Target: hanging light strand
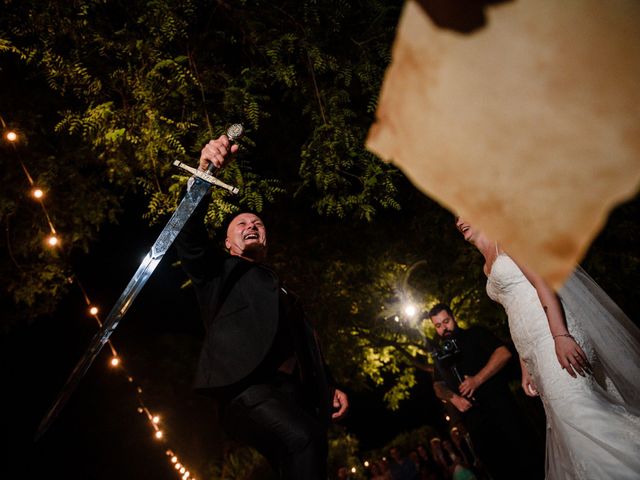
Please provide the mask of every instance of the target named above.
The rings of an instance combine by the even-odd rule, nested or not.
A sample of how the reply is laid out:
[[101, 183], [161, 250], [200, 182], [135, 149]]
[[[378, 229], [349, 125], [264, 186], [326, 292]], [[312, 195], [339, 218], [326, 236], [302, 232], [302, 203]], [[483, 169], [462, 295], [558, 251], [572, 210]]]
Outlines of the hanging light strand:
[[[123, 363], [113, 343], [109, 339], [108, 344], [111, 351], [110, 365], [116, 368], [126, 376], [128, 382], [133, 386], [138, 404], [137, 411], [144, 414], [148, 420], [156, 440], [166, 441], [164, 433], [160, 425], [160, 416], [151, 412], [144, 402], [142, 387], [138, 385]], [[60, 240], [44, 201], [45, 192], [36, 185], [31, 174], [21, 158], [17, 158], [20, 164], [31, 190], [30, 195], [40, 203], [51, 234], [45, 241], [52, 247], [60, 246]], [[99, 328], [103, 326], [99, 313], [99, 309], [90, 299], [85, 288], [74, 272], [69, 279], [70, 283], [74, 283], [79, 289], [88, 308], [88, 313], [96, 322]], [[173, 450], [169, 449], [165, 452], [174, 468], [183, 480], [196, 480], [178, 457]], [[1, 116], [0, 122], [4, 130], [3, 136], [11, 145], [17, 154], [16, 144], [20, 137], [14, 130], [9, 130]]]

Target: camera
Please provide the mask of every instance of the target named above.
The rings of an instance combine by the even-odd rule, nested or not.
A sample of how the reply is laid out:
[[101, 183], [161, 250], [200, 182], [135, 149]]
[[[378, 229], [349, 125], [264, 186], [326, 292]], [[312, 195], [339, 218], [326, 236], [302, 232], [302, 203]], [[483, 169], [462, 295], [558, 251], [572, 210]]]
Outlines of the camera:
[[461, 352], [461, 348], [458, 342], [455, 338], [444, 339], [440, 344], [439, 349], [437, 349], [435, 353], [436, 359], [441, 361], [457, 355]]

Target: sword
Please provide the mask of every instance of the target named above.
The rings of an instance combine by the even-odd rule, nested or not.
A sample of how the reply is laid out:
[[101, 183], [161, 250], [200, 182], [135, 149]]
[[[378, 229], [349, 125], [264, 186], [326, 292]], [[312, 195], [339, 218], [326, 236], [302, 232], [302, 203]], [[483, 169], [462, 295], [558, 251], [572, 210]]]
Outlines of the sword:
[[[234, 194], [238, 193], [238, 189], [220, 181], [211, 174], [214, 167], [212, 163], [205, 173], [176, 161], [175, 165], [193, 174], [193, 182], [174, 213], [158, 237], [124, 290], [118, 299], [100, 328], [93, 338], [88, 348], [71, 373], [53, 405], [40, 423], [35, 436], [35, 442], [43, 435], [56, 418], [98, 355], [141, 290], [144, 286], [183, 227], [201, 201], [213, 185], [223, 188]], [[230, 141], [238, 139], [243, 133], [243, 127], [239, 124], [234, 124], [228, 128], [227, 135]]]

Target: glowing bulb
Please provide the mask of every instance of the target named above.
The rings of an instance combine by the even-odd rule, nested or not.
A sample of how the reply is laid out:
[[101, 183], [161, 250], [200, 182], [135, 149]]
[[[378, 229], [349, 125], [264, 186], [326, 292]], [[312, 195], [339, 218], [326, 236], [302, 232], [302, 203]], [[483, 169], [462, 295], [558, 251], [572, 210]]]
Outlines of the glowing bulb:
[[394, 317], [394, 321], [396, 322], [400, 322], [398, 321], [400, 320], [398, 316], [397, 315]]
[[450, 416], [446, 415], [448, 416], [445, 416], [446, 421], [449, 421], [450, 420]]
[[50, 235], [47, 239], [47, 243], [51, 246], [53, 247], [59, 244], [59, 239], [54, 235]]
[[356, 472], [356, 467], [352, 467], [351, 470], [351, 472], [355, 474]]
[[184, 474], [186, 471], [187, 470], [183, 467], [179, 470], [181, 474]]
[[142, 409], [144, 408], [138, 407], [137, 411], [139, 412], [137, 413], [143, 413], [144, 410]]
[[183, 476], [183, 480], [185, 480], [189, 478], [190, 474], [190, 472], [188, 471], [186, 471]]
[[97, 307], [93, 306], [89, 309], [89, 313], [94, 316], [97, 315], [98, 311], [99, 311]]
[[110, 361], [111, 365], [115, 367], [119, 365], [120, 361], [118, 357], [114, 356]]
[[407, 316], [412, 317], [417, 313], [417, 310], [415, 306], [411, 304], [410, 304], [405, 307], [404, 311]]
[[39, 199], [43, 197], [44, 195], [44, 191], [38, 188], [34, 188], [31, 193], [34, 198]]
[[183, 467], [182, 466], [180, 463], [176, 463], [174, 467], [177, 471], [178, 470]]
[[18, 136], [16, 132], [12, 131], [8, 131], [5, 136], [6, 139], [11, 142], [15, 142], [17, 140]]
[[162, 438], [163, 434], [163, 432], [159, 430], [155, 433], [155, 437], [159, 439]]
[[159, 423], [160, 419], [159, 416], [155, 416], [152, 418], [152, 422], [155, 424]]
[[369, 461], [365, 460], [364, 462], [364, 466], [367, 467], [369, 467], [370, 464]]
[[173, 456], [171, 459], [172, 464], [173, 463], [176, 463], [178, 459], [177, 460], [177, 456]]

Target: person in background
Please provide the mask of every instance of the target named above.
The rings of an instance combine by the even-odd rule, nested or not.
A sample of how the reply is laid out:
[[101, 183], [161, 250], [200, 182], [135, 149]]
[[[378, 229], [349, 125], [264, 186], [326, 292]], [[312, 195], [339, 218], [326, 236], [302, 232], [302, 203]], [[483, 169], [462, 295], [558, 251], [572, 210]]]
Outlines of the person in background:
[[504, 370], [512, 356], [505, 344], [485, 328], [474, 326], [468, 329], [460, 328], [453, 312], [448, 305], [439, 303], [427, 313], [441, 342], [435, 354], [434, 390], [438, 398], [453, 405], [460, 413], [461, 420], [470, 435], [479, 457], [495, 480], [511, 479], [513, 471], [524, 470], [522, 478], [539, 479], [542, 475], [544, 460], [542, 452], [536, 457], [534, 433], [528, 429], [508, 385], [509, 380]]

